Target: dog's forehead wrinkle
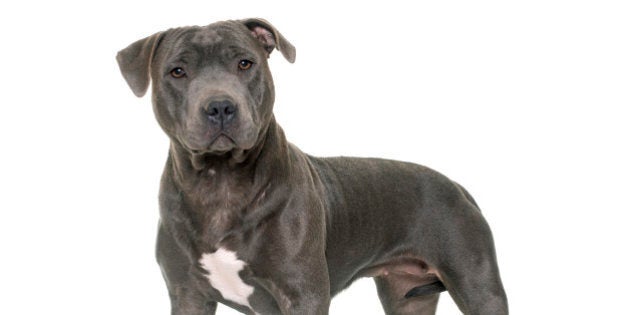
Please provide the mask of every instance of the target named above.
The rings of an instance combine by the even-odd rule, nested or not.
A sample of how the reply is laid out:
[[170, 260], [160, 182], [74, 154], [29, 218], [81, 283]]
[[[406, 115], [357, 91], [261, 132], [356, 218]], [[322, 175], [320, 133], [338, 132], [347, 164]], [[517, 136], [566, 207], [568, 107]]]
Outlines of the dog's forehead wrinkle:
[[211, 45], [215, 45], [223, 40], [222, 34], [221, 36], [218, 31], [214, 29], [203, 29], [194, 33], [194, 34], [190, 40], [193, 44], [206, 46]]
[[191, 42], [198, 44], [208, 45], [217, 43], [224, 40], [228, 40], [231, 42], [242, 41], [242, 30], [230, 24], [222, 23], [216, 23], [205, 26], [192, 28], [192, 35]]

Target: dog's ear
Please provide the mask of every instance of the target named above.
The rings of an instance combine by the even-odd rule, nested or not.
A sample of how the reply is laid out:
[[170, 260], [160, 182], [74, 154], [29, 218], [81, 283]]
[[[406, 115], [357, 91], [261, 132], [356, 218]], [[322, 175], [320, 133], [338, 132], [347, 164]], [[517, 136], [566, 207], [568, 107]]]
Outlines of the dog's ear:
[[280, 33], [270, 23], [263, 19], [253, 18], [242, 20], [241, 21], [251, 32], [253, 36], [257, 38], [264, 46], [268, 53], [272, 52], [274, 48], [279, 50], [287, 61], [288, 60], [291, 64], [295, 62], [296, 54], [296, 50], [294, 46], [284, 38], [284, 36]]
[[122, 74], [124, 78], [136, 96], [140, 97], [144, 96], [148, 88], [150, 80], [150, 73], [151, 63], [155, 51], [164, 33], [160, 32], [135, 42], [124, 49], [118, 52], [116, 58]]

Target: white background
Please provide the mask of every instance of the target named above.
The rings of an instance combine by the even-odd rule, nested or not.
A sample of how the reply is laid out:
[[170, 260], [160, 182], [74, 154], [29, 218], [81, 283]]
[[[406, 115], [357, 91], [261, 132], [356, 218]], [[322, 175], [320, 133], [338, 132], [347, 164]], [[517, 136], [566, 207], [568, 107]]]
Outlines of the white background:
[[[0, 313], [5, 314], [169, 314], [168, 297], [152, 253], [158, 216], [156, 191], [169, 143], [153, 119], [149, 98], [136, 99], [121, 77], [114, 59], [116, 52], [136, 40], [169, 27], [206, 24], [222, 19], [262, 17], [271, 21], [297, 48], [297, 62], [291, 66], [276, 52], [270, 61], [277, 89], [276, 116], [291, 141], [306, 152], [318, 155], [375, 156], [417, 162], [438, 170], [464, 185], [475, 196], [494, 231], [500, 267], [513, 314], [628, 314], [627, 304], [630, 260], [628, 255], [630, 196], [629, 192], [630, 12], [627, 1], [459, 1], [351, 3], [341, 1], [293, 2], [194, 1], [148, 1], [94, 2], [43, 1], [0, 4]], [[330, 314], [382, 314], [371, 280], [362, 280], [333, 301]], [[451, 301], [444, 293], [437, 313], [458, 314]], [[218, 314], [234, 314], [225, 307]]]

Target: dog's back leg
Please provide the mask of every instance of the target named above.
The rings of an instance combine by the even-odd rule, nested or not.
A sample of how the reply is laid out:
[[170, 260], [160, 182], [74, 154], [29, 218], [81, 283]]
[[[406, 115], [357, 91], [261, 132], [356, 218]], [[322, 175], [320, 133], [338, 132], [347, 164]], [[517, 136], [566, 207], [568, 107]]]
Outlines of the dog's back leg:
[[437, 307], [439, 296], [441, 290], [436, 290], [426, 295], [412, 296], [408, 296], [409, 287], [404, 280], [395, 275], [381, 276], [374, 278], [377, 288], [378, 295], [386, 315], [434, 315]]

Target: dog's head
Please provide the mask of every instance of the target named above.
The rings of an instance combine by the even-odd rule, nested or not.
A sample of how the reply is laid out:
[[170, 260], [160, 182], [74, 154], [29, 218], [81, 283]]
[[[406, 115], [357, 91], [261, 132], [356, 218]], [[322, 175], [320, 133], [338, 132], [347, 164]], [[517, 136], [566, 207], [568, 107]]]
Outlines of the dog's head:
[[290, 63], [295, 61], [295, 49], [271, 24], [261, 19], [247, 19], [245, 20], [219, 22], [203, 27], [187, 27], [172, 29], [158, 33], [133, 43], [118, 53], [117, 58], [122, 74], [136, 96], [143, 97], [152, 81], [154, 111], [159, 123], [170, 138], [192, 154], [222, 155], [232, 151], [244, 152], [254, 147], [261, 139], [271, 118], [274, 99], [274, 86], [267, 62], [268, 55], [277, 48]]

